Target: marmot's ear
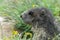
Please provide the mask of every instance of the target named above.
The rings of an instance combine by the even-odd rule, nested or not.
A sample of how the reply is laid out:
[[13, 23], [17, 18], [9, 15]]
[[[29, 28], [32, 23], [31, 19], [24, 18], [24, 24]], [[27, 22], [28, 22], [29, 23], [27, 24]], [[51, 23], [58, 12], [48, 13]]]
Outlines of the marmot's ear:
[[44, 16], [46, 12], [44, 11], [46, 10], [42, 9], [40, 15], [40, 17]]
[[42, 8], [41, 13], [45, 13], [45, 10], [43, 9]]

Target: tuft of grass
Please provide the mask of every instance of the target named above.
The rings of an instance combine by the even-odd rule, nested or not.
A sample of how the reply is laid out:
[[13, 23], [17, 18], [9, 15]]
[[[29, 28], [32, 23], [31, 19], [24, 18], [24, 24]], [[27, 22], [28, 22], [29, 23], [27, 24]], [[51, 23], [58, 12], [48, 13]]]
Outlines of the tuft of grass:
[[[16, 24], [15, 29], [16, 27], [19, 31], [20, 29], [23, 30], [23, 33], [28, 32], [30, 31], [31, 27], [31, 26], [24, 23], [20, 17], [21, 13], [28, 9], [36, 7], [44, 7], [48, 8], [52, 10], [54, 16], [59, 18], [58, 19], [60, 19], [60, 1], [59, 3], [60, 0], [48, 0], [50, 1], [46, 0], [7, 0], [9, 1], [5, 0], [0, 0], [0, 4], [1, 2], [0, 7], [0, 16], [7, 16], [15, 20], [16, 22]], [[25, 40], [26, 38], [26, 37], [22, 39], [18, 39], [21, 37], [18, 36], [13, 39], [14, 40]], [[60, 20], [59, 20], [59, 21], [60, 21]]]

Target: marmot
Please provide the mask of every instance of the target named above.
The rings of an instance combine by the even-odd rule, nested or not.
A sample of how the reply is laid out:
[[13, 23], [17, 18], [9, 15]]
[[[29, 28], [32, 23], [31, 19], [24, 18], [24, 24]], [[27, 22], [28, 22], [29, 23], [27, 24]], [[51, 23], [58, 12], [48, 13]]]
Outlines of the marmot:
[[54, 23], [54, 18], [50, 10], [46, 8], [42, 7], [43, 8], [33, 8], [28, 10], [24, 12], [23, 13], [21, 16], [22, 20], [26, 23], [32, 25], [32, 29], [31, 30], [33, 31], [34, 35], [32, 40], [52, 40], [55, 35], [58, 34], [58, 31]]

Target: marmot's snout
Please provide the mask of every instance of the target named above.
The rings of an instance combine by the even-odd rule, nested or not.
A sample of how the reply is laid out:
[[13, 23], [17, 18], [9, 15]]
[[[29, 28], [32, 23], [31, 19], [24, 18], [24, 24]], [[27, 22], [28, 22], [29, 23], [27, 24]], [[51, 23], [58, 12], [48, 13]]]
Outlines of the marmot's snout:
[[19, 16], [22, 18], [22, 15]]

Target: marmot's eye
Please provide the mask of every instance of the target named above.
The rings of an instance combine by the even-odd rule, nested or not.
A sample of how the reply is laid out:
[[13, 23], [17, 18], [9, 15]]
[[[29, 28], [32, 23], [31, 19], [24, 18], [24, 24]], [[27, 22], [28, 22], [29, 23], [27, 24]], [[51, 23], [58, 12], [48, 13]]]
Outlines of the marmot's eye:
[[31, 11], [30, 10], [29, 15], [33, 15], [33, 12]]

